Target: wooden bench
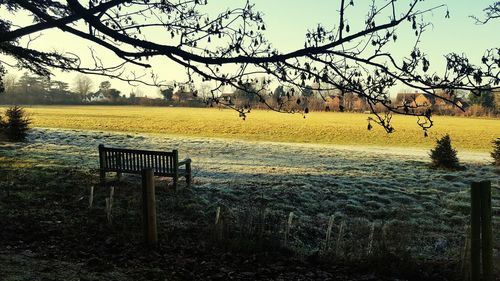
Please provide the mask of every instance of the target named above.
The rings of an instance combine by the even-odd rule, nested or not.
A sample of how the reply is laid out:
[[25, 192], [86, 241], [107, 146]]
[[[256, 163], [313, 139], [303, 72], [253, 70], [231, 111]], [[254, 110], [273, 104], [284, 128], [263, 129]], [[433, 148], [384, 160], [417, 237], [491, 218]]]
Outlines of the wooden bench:
[[191, 159], [187, 158], [181, 161], [178, 160], [178, 151], [174, 150], [170, 152], [138, 150], [105, 147], [102, 143], [99, 147], [100, 177], [101, 185], [105, 185], [106, 172], [116, 172], [119, 178], [122, 173], [141, 174], [143, 168], [152, 168], [155, 175], [160, 176], [172, 177], [174, 189], [177, 189], [178, 181], [179, 177], [184, 177], [189, 188], [192, 179], [191, 172]]

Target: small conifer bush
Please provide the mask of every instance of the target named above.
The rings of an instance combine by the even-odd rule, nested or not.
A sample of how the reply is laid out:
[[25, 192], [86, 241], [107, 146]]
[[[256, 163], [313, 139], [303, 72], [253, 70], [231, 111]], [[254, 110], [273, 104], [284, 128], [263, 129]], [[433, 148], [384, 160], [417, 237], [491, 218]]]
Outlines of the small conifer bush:
[[460, 167], [459, 161], [457, 157], [457, 153], [455, 149], [452, 148], [451, 143], [451, 137], [447, 134], [440, 139], [438, 139], [435, 148], [431, 150], [430, 156], [432, 160], [432, 166], [440, 168], [453, 169], [459, 169]]
[[29, 128], [31, 121], [24, 110], [24, 109], [18, 106], [12, 106], [5, 111], [5, 116], [0, 119], [0, 132], [4, 135], [7, 140], [15, 142], [18, 141], [23, 141], [26, 137], [27, 132]]
[[493, 150], [491, 153], [491, 155], [494, 160], [493, 165], [498, 166], [500, 166], [500, 138], [498, 138], [492, 142], [493, 144]]

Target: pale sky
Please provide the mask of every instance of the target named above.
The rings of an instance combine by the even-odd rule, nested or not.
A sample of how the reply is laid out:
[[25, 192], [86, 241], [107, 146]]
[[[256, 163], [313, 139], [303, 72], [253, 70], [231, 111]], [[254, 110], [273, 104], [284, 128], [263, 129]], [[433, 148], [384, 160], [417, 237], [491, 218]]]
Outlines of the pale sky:
[[[443, 71], [445, 63], [443, 56], [449, 52], [465, 53], [474, 62], [479, 62], [485, 49], [500, 46], [499, 21], [493, 21], [485, 25], [476, 25], [470, 15], [482, 16], [482, 10], [494, 1], [478, 0], [474, 1], [458, 0], [448, 1], [426, 0], [421, 9], [432, 7], [445, 3], [450, 12], [450, 18], [445, 18], [446, 8], [440, 8], [426, 15], [426, 19], [434, 24], [423, 35], [420, 49], [424, 51], [429, 55], [431, 63], [431, 70], [439, 73]], [[303, 47], [305, 35], [308, 28], [313, 30], [319, 22], [328, 28], [338, 25], [338, 1], [324, 0], [313, 0], [309, 1], [295, 0], [251, 0], [256, 5], [255, 9], [264, 13], [264, 19], [266, 23], [266, 37], [276, 48], [283, 52]], [[92, 44], [59, 31], [44, 31], [42, 36], [30, 44], [39, 48], [48, 50], [53, 49], [81, 54], [88, 54], [88, 48]], [[185, 80], [185, 73], [182, 68], [162, 58], [150, 62], [154, 65], [154, 71], [160, 74], [162, 80]], [[365, 0], [355, 0], [355, 7], [347, 12], [346, 16], [351, 26], [351, 30], [355, 30], [358, 23], [363, 25], [369, 1]], [[397, 57], [409, 54], [415, 38], [414, 34], [406, 34], [400, 31], [398, 43], [390, 52]], [[223, 12], [226, 8], [241, 6], [242, 0], [210, 0], [207, 8], [210, 13]], [[104, 77], [91, 76], [97, 86], [103, 80], [110, 80], [113, 86], [127, 95], [133, 87], [122, 82]], [[55, 70], [53, 79], [65, 81], [71, 83], [77, 73], [61, 73]], [[141, 87], [142, 92], [150, 96], [154, 95], [156, 89]], [[410, 1], [399, 0], [398, 4], [401, 13]], [[101, 57], [110, 58], [110, 53], [96, 47]], [[5, 11], [0, 10], [2, 16], [8, 16]], [[18, 71], [9, 69], [12, 73]], [[19, 71], [18, 77], [24, 71]], [[25, 18], [26, 24], [30, 19]], [[396, 92], [404, 89], [398, 88]]]

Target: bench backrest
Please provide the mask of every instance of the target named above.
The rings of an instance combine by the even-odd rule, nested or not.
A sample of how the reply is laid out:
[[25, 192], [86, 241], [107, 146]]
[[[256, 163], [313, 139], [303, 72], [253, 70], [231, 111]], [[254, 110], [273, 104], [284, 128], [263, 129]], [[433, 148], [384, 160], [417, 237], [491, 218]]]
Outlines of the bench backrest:
[[100, 169], [104, 171], [114, 172], [135, 173], [140, 173], [143, 168], [153, 168], [155, 175], [174, 175], [177, 173], [178, 165], [178, 151], [174, 150], [171, 152], [137, 150], [118, 148], [110, 148], [103, 145], [99, 145], [99, 153]]

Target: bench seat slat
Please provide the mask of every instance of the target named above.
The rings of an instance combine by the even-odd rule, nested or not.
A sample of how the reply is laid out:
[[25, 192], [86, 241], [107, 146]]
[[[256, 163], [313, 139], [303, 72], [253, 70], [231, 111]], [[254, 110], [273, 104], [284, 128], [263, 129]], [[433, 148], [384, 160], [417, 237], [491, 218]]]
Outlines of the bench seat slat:
[[130, 152], [132, 159], [133, 165], [133, 169], [136, 170], [138, 170], [137, 160], [137, 156], [135, 154], [131, 153]]
[[127, 162], [125, 156], [125, 152], [121, 152], [120, 155], [120, 164], [122, 169], [128, 170], [127, 167]]
[[161, 167], [158, 165], [158, 156], [156, 155], [154, 155], [155, 161], [155, 170], [157, 173], [161, 173], [160, 170]]
[[112, 151], [108, 151], [107, 154], [107, 162], [108, 160], [107, 167], [109, 168], [113, 168], [112, 165]]
[[135, 164], [136, 162], [135, 166], [136, 164], [135, 168], [136, 170], [140, 170], [140, 160], [139, 155], [135, 154], [134, 153]]
[[136, 170], [138, 169], [138, 159], [137, 155], [136, 155], [132, 153], [130, 153], [131, 157], [132, 165], [133, 169]]
[[128, 156], [130, 164], [131, 170], [136, 170], [135, 161], [135, 159], [132, 153], [128, 153]]
[[142, 160], [141, 165], [140, 169], [141, 167], [141, 169], [146, 168], [147, 164], [146, 163], [146, 155], [142, 153], [141, 156], [141, 162]]
[[162, 156], [162, 171], [163, 173], [167, 173], [168, 169], [167, 171], [167, 164], [166, 166], [167, 161], [167, 157], [166, 156]]
[[136, 154], [135, 158], [136, 156], [137, 167], [135, 168], [140, 169], [141, 169], [141, 164], [142, 166], [141, 161], [141, 156], [140, 154]]
[[126, 154], [125, 152], [126, 157], [127, 161], [126, 159], [127, 166], [130, 170], [134, 170], [133, 167], [133, 163], [131, 159], [131, 154], [127, 152]]
[[127, 160], [126, 161], [127, 165], [129, 169], [130, 170], [134, 170], [133, 166], [131, 165], [133, 164], [130, 158], [131, 154], [127, 152], [126, 155]]
[[151, 156], [148, 152], [146, 155], [147, 155], [147, 168], [151, 168], [152, 166], [151, 160]]
[[118, 168], [117, 161], [116, 162], [117, 158], [117, 153], [114, 151], [113, 150], [112, 155], [111, 162], [112, 168], [116, 169]]
[[163, 171], [164, 173], [168, 173], [168, 165], [167, 167], [168, 158], [166, 157], [161, 158], [163, 159]]
[[161, 156], [158, 156], [159, 166], [160, 172], [163, 173], [164, 171], [163, 156], [159, 155]]
[[170, 157], [164, 156], [163, 159], [163, 169], [164, 173], [168, 173], [168, 158]]
[[151, 155], [152, 162], [152, 166], [155, 173], [158, 173], [157, 168], [156, 161], [156, 157], [155, 155]]
[[123, 165], [125, 170], [131, 170], [129, 166], [128, 155], [128, 153], [127, 152], [123, 152], [122, 154], [123, 160], [124, 158], [123, 162]]
[[168, 168], [169, 172], [174, 169], [172, 169], [173, 163], [172, 165], [173, 161], [173, 158], [169, 158], [168, 160], [169, 160]]
[[155, 160], [155, 156], [152, 154], [150, 154], [151, 164], [151, 168], [153, 168], [154, 172], [158, 172], [156, 170]]
[[144, 168], [145, 164], [144, 164], [145, 162], [144, 158], [145, 160], [144, 154], [140, 153], [142, 154], [139, 154], [140, 160], [140, 164], [139, 168], [142, 169]]

